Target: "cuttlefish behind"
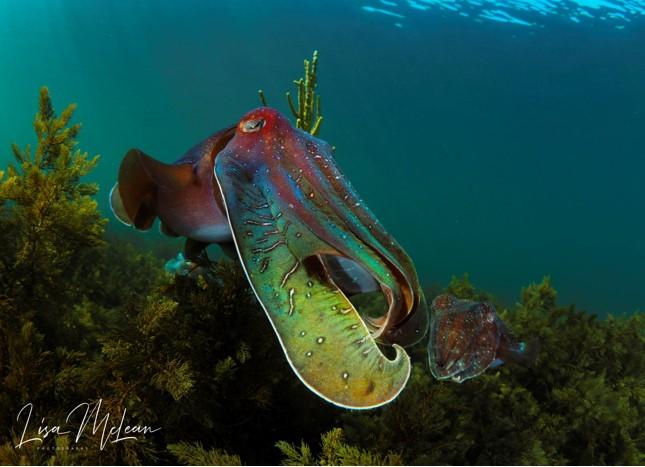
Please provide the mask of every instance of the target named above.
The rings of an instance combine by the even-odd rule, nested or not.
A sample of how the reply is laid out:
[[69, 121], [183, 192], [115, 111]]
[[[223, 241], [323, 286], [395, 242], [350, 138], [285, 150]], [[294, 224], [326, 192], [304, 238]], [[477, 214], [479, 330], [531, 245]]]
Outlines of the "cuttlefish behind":
[[[237, 124], [216, 133], [193, 148], [173, 164], [164, 164], [133, 148], [122, 160], [118, 181], [110, 195], [113, 212], [123, 222], [141, 230], [148, 230], [158, 216], [163, 232], [169, 235], [187, 237], [185, 256], [194, 260], [208, 244], [215, 243], [237, 254], [252, 288], [270, 320], [291, 367], [306, 386], [325, 400], [342, 407], [361, 409], [377, 407], [394, 399], [404, 387], [410, 375], [410, 359], [401, 347], [418, 342], [426, 333], [428, 321], [425, 301], [412, 260], [385, 230], [337, 167], [327, 143], [293, 127], [278, 111], [263, 106], [248, 113]], [[388, 302], [388, 311], [378, 318], [360, 315], [348, 297], [352, 294], [380, 290]], [[397, 355], [390, 361], [376, 343], [394, 346]]]

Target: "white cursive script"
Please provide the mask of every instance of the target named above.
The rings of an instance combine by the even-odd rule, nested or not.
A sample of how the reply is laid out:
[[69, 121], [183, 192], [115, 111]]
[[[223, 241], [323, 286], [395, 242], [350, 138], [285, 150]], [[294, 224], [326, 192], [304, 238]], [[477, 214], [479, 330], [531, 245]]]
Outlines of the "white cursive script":
[[65, 421], [68, 425], [74, 413], [82, 414], [82, 419], [76, 431], [70, 430], [63, 431], [60, 425], [48, 425], [43, 417], [37, 429], [37, 436], [29, 437], [31, 419], [34, 407], [32, 402], [25, 404], [18, 413], [17, 418], [18, 423], [24, 415], [25, 419], [20, 442], [15, 446], [18, 450], [24, 445], [34, 442], [43, 443], [47, 437], [52, 436], [70, 435], [74, 437], [74, 442], [78, 443], [89, 425], [93, 436], [100, 432], [100, 450], [104, 449], [108, 442], [112, 444], [128, 440], [136, 440], [138, 436], [157, 432], [162, 429], [143, 425], [125, 425], [127, 409], [124, 408], [118, 425], [109, 425], [111, 415], [108, 411], [104, 415], [100, 414], [103, 399], [99, 399], [94, 405], [86, 402], [79, 404], [68, 413]]

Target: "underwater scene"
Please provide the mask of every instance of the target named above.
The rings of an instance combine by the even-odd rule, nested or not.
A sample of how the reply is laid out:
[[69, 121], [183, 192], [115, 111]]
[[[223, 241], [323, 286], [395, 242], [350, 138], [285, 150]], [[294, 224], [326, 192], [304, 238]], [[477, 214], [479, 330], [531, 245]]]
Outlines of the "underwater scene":
[[645, 0], [184, 0], [0, 0], [0, 315], [0, 465], [645, 465]]

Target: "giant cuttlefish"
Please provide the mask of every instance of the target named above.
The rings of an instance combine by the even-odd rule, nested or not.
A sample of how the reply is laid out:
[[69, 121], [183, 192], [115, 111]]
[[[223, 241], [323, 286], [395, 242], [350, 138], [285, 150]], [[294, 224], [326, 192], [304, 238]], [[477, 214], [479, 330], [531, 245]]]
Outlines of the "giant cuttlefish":
[[[112, 210], [118, 219], [141, 230], [148, 230], [158, 216], [162, 232], [170, 235], [187, 237], [185, 256], [192, 261], [207, 244], [217, 243], [238, 256], [251, 286], [269, 319], [292, 369], [307, 387], [325, 400], [342, 407], [360, 409], [378, 407], [396, 398], [404, 387], [410, 375], [410, 359], [402, 347], [418, 342], [427, 331], [428, 317], [424, 298], [413, 263], [401, 247], [385, 230], [337, 167], [329, 144], [293, 126], [276, 110], [263, 106], [244, 115], [238, 124], [221, 130], [194, 147], [173, 164], [164, 164], [133, 148], [126, 154], [120, 167], [118, 181], [110, 193]], [[379, 290], [383, 293], [389, 308], [381, 317], [361, 316], [348, 297], [354, 294]], [[376, 343], [393, 346], [397, 355], [389, 360]]]

